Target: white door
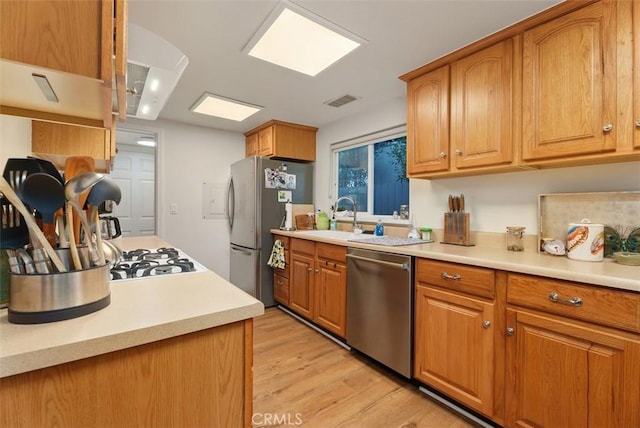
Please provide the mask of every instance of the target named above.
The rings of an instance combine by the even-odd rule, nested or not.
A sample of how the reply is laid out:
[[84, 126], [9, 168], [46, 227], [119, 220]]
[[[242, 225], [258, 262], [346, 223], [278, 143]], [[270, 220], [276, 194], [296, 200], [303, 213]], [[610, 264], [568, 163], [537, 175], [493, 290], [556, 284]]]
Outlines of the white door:
[[127, 146], [121, 145], [118, 150], [110, 176], [117, 182], [121, 189], [122, 199], [119, 205], [114, 207], [112, 215], [119, 218], [123, 236], [136, 236], [155, 235], [155, 152], [151, 150], [146, 152], [135, 150], [130, 150]]

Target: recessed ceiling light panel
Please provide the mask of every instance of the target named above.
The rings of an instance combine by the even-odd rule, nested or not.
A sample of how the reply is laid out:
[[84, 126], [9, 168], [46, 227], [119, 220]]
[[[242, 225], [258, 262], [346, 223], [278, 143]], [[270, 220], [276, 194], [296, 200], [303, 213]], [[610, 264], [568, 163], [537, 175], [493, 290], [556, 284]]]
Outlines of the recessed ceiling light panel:
[[261, 110], [262, 107], [227, 98], [221, 96], [208, 93], [204, 93], [190, 108], [190, 110], [199, 113], [236, 121], [241, 121]]
[[327, 20], [287, 1], [283, 1], [275, 9], [244, 49], [243, 52], [251, 56], [312, 76], [316, 75], [367, 41]]

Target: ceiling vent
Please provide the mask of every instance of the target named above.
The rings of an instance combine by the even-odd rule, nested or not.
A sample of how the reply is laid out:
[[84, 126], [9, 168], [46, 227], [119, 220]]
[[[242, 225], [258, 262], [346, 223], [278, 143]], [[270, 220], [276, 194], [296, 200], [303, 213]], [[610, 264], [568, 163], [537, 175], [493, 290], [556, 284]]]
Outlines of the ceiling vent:
[[[127, 98], [127, 116], [150, 120], [155, 120], [164, 106], [189, 62], [188, 58], [183, 53], [170, 43], [159, 36], [135, 24], [128, 23]], [[115, 108], [117, 102], [114, 89], [113, 103]]]
[[324, 103], [330, 106], [335, 107], [340, 107], [351, 102], [356, 100], [360, 98], [347, 94], [332, 100], [328, 101]]

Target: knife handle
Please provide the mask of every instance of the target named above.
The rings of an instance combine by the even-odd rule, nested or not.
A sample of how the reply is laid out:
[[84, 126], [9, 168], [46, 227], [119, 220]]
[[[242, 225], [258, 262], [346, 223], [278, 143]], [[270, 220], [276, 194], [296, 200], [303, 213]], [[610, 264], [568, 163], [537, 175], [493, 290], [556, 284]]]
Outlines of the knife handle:
[[453, 212], [453, 196], [450, 194], [448, 197], [448, 203], [449, 211], [452, 212]]
[[460, 194], [459, 199], [459, 210], [463, 212], [464, 212], [465, 208], [464, 194]]

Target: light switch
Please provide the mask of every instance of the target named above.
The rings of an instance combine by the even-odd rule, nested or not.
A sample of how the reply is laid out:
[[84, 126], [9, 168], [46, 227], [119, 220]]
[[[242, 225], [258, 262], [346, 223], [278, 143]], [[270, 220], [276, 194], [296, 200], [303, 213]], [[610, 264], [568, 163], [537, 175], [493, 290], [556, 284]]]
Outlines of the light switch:
[[178, 210], [177, 203], [170, 203], [170, 215], [176, 215]]

